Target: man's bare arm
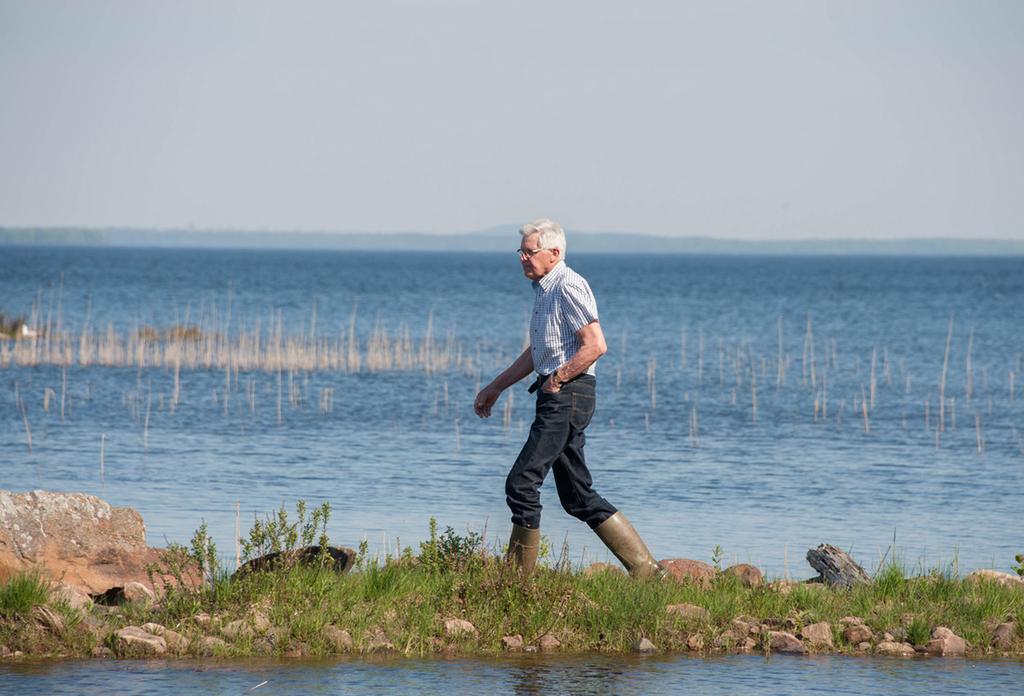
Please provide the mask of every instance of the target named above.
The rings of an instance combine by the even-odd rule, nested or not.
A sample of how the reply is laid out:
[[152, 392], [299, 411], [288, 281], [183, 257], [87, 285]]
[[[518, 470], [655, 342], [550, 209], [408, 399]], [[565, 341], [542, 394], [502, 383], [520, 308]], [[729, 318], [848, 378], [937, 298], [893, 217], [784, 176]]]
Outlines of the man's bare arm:
[[581, 328], [576, 334], [581, 344], [577, 352], [564, 364], [557, 369], [543, 385], [543, 389], [550, 393], [559, 391], [561, 385], [587, 370], [598, 359], [607, 352], [607, 345], [599, 322], [595, 321]]
[[478, 393], [474, 402], [474, 410], [477, 415], [483, 418], [490, 416], [493, 405], [504, 390], [531, 374], [534, 369], [531, 350], [527, 348], [511, 365]]

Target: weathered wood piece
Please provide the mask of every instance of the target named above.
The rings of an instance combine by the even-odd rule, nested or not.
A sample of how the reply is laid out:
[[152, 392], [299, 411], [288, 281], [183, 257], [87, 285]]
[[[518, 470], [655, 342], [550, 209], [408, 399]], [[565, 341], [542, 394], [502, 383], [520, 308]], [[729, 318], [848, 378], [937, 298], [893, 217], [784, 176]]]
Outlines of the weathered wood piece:
[[[289, 552], [273, 552], [257, 558], [252, 559], [241, 565], [237, 571], [232, 575], [232, 579], [254, 572], [265, 572], [272, 571], [278, 568], [297, 565], [312, 566], [321, 559], [321, 548], [318, 544], [299, 548]], [[327, 546], [325, 550], [326, 568], [340, 575], [346, 573], [353, 567], [357, 554], [355, 550], [347, 547]]]
[[828, 544], [823, 544], [814, 549], [810, 549], [806, 556], [808, 563], [819, 573], [821, 581], [831, 586], [847, 588], [855, 585], [869, 582], [870, 578], [864, 570], [845, 552]]

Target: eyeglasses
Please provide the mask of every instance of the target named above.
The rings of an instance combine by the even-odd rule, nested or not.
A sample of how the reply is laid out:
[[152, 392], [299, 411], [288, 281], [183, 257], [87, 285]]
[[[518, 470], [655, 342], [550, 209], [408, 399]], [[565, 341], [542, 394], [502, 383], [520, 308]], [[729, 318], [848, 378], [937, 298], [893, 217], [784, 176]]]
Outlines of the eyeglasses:
[[521, 260], [525, 260], [531, 258], [538, 253], [545, 250], [544, 248], [538, 248], [530, 250], [521, 249], [521, 248], [516, 250], [516, 254]]

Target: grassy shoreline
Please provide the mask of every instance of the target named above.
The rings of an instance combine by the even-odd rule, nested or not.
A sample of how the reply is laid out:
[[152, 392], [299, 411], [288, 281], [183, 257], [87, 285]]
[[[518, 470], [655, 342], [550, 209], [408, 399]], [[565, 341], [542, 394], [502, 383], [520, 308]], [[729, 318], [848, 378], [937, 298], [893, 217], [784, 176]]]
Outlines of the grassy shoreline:
[[[632, 579], [615, 572], [584, 573], [561, 568], [542, 568], [526, 579], [496, 557], [482, 558], [462, 567], [439, 567], [415, 558], [365, 563], [347, 575], [305, 566], [218, 580], [213, 589], [173, 588], [158, 601], [134, 601], [115, 607], [94, 606], [76, 609], [47, 591], [38, 576], [18, 576], [0, 590], [6, 606], [0, 618], [0, 651], [9, 660], [17, 650], [25, 657], [150, 657], [156, 654], [191, 657], [318, 656], [392, 652], [408, 656], [453, 655], [489, 656], [512, 650], [623, 653], [651, 650], [662, 653], [785, 652], [774, 647], [777, 633], [793, 634], [807, 652], [872, 654], [886, 641], [926, 646], [935, 628], [945, 626], [967, 642], [966, 656], [1024, 655], [1024, 590], [991, 582], [975, 582], [938, 574], [907, 578], [897, 565], [884, 568], [872, 582], [846, 591], [814, 583], [777, 583], [748, 588], [737, 578], [723, 574], [708, 585]], [[118, 631], [132, 625], [159, 635], [164, 628], [165, 653], [117, 637]], [[12, 584], [37, 586], [31, 599], [16, 607], [10, 596]], [[1007, 644], [993, 649], [993, 629], [1008, 621], [1015, 624]], [[826, 621], [832, 644], [803, 635], [808, 626]], [[847, 617], [858, 617], [867, 630], [850, 637]]]

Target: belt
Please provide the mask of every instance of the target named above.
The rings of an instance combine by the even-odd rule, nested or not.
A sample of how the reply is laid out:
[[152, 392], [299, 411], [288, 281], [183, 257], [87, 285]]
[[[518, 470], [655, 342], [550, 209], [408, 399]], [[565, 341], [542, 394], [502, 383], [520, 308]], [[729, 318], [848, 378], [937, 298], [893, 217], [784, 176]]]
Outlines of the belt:
[[[536, 392], [540, 387], [547, 380], [551, 373], [544, 375], [539, 374], [536, 380], [528, 387], [528, 393], [532, 394]], [[562, 383], [562, 386], [571, 383], [584, 376], [587, 372], [583, 372]]]

